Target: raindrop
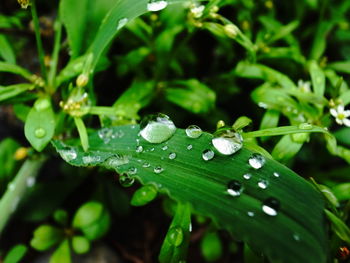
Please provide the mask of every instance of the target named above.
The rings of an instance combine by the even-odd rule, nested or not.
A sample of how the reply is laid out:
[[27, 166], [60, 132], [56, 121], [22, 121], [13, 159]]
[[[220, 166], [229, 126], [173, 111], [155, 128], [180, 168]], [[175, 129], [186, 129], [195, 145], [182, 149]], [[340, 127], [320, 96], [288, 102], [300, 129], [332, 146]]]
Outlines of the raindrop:
[[142, 153], [143, 151], [143, 147], [140, 145], [136, 147], [136, 152], [138, 153]]
[[11, 191], [13, 191], [15, 188], [15, 184], [13, 183], [9, 183], [8, 185], [8, 189]]
[[228, 183], [227, 187], [227, 191], [229, 194], [230, 195], [235, 197], [240, 196], [244, 189], [241, 182], [240, 182], [236, 180], [232, 180]]
[[190, 143], [187, 147], [187, 150], [191, 150], [193, 147]]
[[252, 154], [248, 161], [251, 167], [253, 167], [255, 169], [260, 169], [265, 163], [265, 159], [262, 155], [255, 153], [253, 154]]
[[269, 182], [267, 180], [261, 179], [258, 181], [258, 187], [261, 189], [266, 189], [268, 186]]
[[248, 173], [246, 174], [245, 175], [244, 173], [243, 178], [247, 180], [251, 179], [252, 175], [253, 174]]
[[247, 212], [248, 216], [253, 217], [255, 215], [254, 212], [250, 211]]
[[273, 175], [275, 177], [280, 177], [280, 174], [276, 172], [274, 172]]
[[60, 150], [59, 152], [62, 158], [67, 162], [71, 161], [77, 158], [77, 152], [73, 149], [63, 149], [65, 150]]
[[163, 0], [149, 0], [147, 6], [147, 10], [150, 11], [159, 11], [167, 7], [168, 3], [167, 1]]
[[159, 174], [165, 170], [160, 166], [156, 166], [154, 169], [154, 172], [157, 174]]
[[28, 177], [26, 180], [27, 187], [29, 188], [34, 186], [36, 180], [35, 177]]
[[195, 125], [191, 125], [187, 127], [185, 131], [187, 136], [190, 138], [198, 138], [202, 135], [202, 131], [201, 128]]
[[152, 152], [156, 149], [153, 147], [149, 150]]
[[120, 184], [124, 187], [129, 187], [133, 185], [135, 181], [135, 179], [134, 178], [129, 176], [130, 175], [120, 175], [119, 180]]
[[107, 144], [111, 139], [113, 135], [113, 130], [109, 128], [103, 128], [99, 130], [98, 133], [99, 138], [104, 141], [105, 144]]
[[309, 130], [313, 128], [313, 125], [309, 123], [301, 123], [298, 127], [300, 128], [298, 129]]
[[46, 133], [46, 130], [42, 128], [37, 128], [34, 132], [35, 136], [40, 139], [44, 137], [45, 137]]
[[180, 246], [182, 243], [184, 238], [184, 234], [182, 228], [178, 226], [176, 226], [169, 229], [168, 238], [169, 243], [175, 246], [176, 247]]
[[117, 30], [119, 30], [127, 24], [128, 20], [128, 18], [122, 18], [118, 21]]
[[126, 156], [117, 154], [107, 159], [105, 163], [105, 166], [112, 168], [117, 168], [117, 167], [122, 165], [130, 163], [129, 162], [129, 158]]
[[141, 132], [140, 130], [140, 135], [147, 141], [151, 143], [161, 143], [167, 140], [171, 137], [172, 137], [176, 130], [176, 128], [174, 124], [167, 115], [165, 115], [160, 113], [156, 115], [150, 115], [146, 117], [141, 121], [140, 126]]
[[146, 168], [150, 167], [150, 163], [146, 162], [142, 165], [142, 167]]
[[280, 210], [280, 202], [276, 199], [271, 197], [267, 199], [266, 199], [263, 203], [262, 209], [264, 213], [270, 216], [276, 216], [278, 213], [279, 208]]
[[131, 175], [135, 175], [137, 172], [137, 168], [135, 167], [131, 167], [130, 169], [129, 167], [128, 174]]
[[293, 239], [297, 241], [300, 241], [300, 236], [298, 234], [294, 233], [293, 235]]
[[169, 159], [173, 160], [174, 159], [175, 159], [177, 155], [175, 154], [177, 153], [170, 153], [169, 155]]
[[162, 147], [163, 152], [164, 151], [168, 149], [168, 145], [167, 147], [166, 145]]
[[82, 160], [84, 164], [86, 164], [97, 163], [101, 161], [101, 157], [99, 156], [83, 156]]
[[215, 154], [212, 150], [206, 149], [208, 150], [204, 150], [202, 153], [202, 157], [204, 161], [208, 161], [213, 159]]
[[231, 130], [224, 130], [215, 134], [213, 140], [212, 138], [212, 142], [217, 151], [224, 155], [231, 155], [235, 153], [242, 148], [243, 143], [242, 145], [243, 140], [242, 136], [238, 133], [234, 132]]

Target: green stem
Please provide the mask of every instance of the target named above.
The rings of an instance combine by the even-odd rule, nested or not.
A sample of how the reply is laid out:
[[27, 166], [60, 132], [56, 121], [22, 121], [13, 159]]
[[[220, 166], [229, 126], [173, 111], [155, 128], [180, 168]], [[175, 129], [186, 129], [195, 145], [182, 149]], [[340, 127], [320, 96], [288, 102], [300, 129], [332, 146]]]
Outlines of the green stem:
[[82, 146], [85, 152], [86, 151], [87, 151], [89, 147], [89, 141], [87, 133], [86, 127], [82, 119], [83, 118], [78, 117], [74, 117], [75, 124], [77, 128], [80, 138]]
[[39, 171], [45, 160], [43, 157], [42, 159], [32, 160], [26, 160], [20, 169], [15, 177], [12, 182], [10, 182], [6, 191], [2, 198], [0, 200], [0, 209], [1, 213], [0, 220], [0, 236], [11, 216], [15, 210], [19, 202], [27, 191], [28, 188], [31, 187], [33, 182], [35, 182], [36, 176], [38, 175]]
[[31, 5], [31, 10], [33, 21], [35, 34], [37, 45], [38, 52], [40, 65], [42, 75], [45, 81], [47, 81], [47, 74], [45, 65], [44, 60], [45, 54], [40, 34], [40, 29], [39, 20], [36, 8], [35, 0], [32, 0]]
[[92, 106], [89, 110], [89, 114], [96, 115], [116, 115], [117, 113], [117, 112], [116, 108], [112, 107], [100, 106]]
[[48, 82], [49, 88], [52, 93], [55, 91], [56, 87], [55, 79], [56, 77], [57, 67], [59, 55], [61, 39], [62, 31], [62, 24], [60, 20], [56, 20], [54, 28], [55, 28], [55, 36], [54, 47], [52, 55], [52, 57], [50, 65], [50, 69], [48, 78]]

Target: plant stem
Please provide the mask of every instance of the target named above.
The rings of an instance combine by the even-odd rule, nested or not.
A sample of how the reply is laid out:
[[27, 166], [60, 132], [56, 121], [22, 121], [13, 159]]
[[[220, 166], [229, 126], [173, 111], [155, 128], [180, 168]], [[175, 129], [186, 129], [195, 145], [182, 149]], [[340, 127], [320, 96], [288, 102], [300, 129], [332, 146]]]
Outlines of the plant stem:
[[12, 182], [10, 182], [6, 191], [3, 196], [0, 200], [0, 209], [1, 213], [0, 218], [0, 236], [12, 214], [15, 211], [18, 204], [26, 192], [28, 188], [32, 186], [33, 182], [35, 182], [35, 179], [39, 172], [39, 171], [45, 160], [45, 157], [40, 159], [30, 160], [26, 160], [20, 169], [15, 177]]
[[33, 20], [35, 35], [37, 44], [37, 48], [38, 52], [40, 65], [42, 76], [45, 81], [47, 81], [47, 74], [44, 60], [45, 54], [40, 34], [40, 30], [39, 19], [37, 13], [36, 7], [35, 0], [32, 0], [31, 9], [32, 16]]
[[52, 57], [50, 65], [50, 69], [48, 79], [48, 84], [50, 91], [50, 92], [54, 92], [56, 88], [55, 78], [56, 78], [57, 67], [59, 55], [61, 39], [62, 31], [62, 25], [61, 20], [57, 19], [54, 26], [55, 32], [55, 36], [54, 47], [52, 55]]

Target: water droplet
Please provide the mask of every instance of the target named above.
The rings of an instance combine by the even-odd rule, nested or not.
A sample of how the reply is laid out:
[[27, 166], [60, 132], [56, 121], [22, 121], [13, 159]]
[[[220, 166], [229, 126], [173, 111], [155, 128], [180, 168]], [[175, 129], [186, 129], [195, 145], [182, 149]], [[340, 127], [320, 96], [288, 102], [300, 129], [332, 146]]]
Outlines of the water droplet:
[[250, 211], [247, 212], [248, 216], [252, 217], [256, 214], [254, 212]]
[[276, 172], [274, 172], [273, 175], [275, 177], [280, 177], [280, 174]]
[[173, 160], [174, 159], [175, 159], [177, 155], [175, 154], [177, 153], [170, 153], [169, 155], [169, 159]]
[[258, 181], [258, 187], [262, 189], [266, 189], [268, 187], [269, 183], [267, 180], [261, 179]]
[[29, 177], [26, 179], [26, 183], [28, 188], [33, 187], [36, 181], [35, 177]]
[[150, 151], [152, 152], [156, 149], [153, 147], [149, 149], [151, 150]]
[[143, 151], [143, 147], [140, 145], [136, 147], [136, 152], [138, 153], [142, 153]]
[[276, 199], [271, 197], [267, 199], [266, 199], [263, 203], [262, 209], [264, 213], [270, 216], [276, 216], [278, 213], [279, 208], [280, 210], [280, 202]]
[[294, 233], [293, 235], [293, 239], [297, 241], [300, 241], [300, 236], [298, 234]]
[[142, 165], [142, 167], [146, 168], [150, 167], [150, 163], [146, 162]]
[[246, 174], [245, 175], [244, 173], [243, 178], [247, 180], [251, 179], [252, 175], [253, 174], [248, 173]]
[[133, 185], [135, 181], [135, 179], [134, 178], [129, 176], [130, 175], [120, 175], [119, 180], [120, 184], [124, 187], [129, 187]]
[[117, 30], [119, 30], [127, 24], [128, 20], [128, 18], [122, 18], [118, 21]]
[[160, 113], [156, 115], [150, 115], [146, 117], [141, 121], [140, 126], [141, 132], [140, 130], [140, 135], [147, 141], [151, 143], [161, 143], [167, 140], [171, 137], [172, 137], [176, 130], [176, 128], [174, 124], [167, 115], [165, 115]]
[[13, 183], [9, 183], [7, 187], [8, 187], [8, 190], [13, 191], [15, 188], [15, 184]]
[[204, 150], [202, 153], [202, 157], [204, 161], [208, 161], [213, 159], [215, 154], [212, 150], [206, 149], [208, 150]]
[[192, 223], [190, 221], [189, 228], [189, 232], [192, 232]]
[[201, 128], [195, 125], [191, 125], [187, 127], [185, 131], [188, 137], [191, 138], [198, 138], [202, 135], [202, 131]]
[[154, 169], [154, 172], [157, 174], [159, 174], [165, 170], [160, 166], [156, 166]]
[[169, 243], [175, 246], [176, 247], [180, 246], [182, 244], [184, 237], [183, 231], [181, 227], [177, 226], [170, 228], [169, 231], [168, 235], [167, 235]]
[[187, 147], [187, 150], [191, 150], [193, 147], [190, 143]]
[[99, 138], [103, 140], [106, 145], [111, 139], [113, 135], [113, 130], [109, 128], [103, 128], [99, 130], [98, 133]]
[[166, 145], [162, 147], [163, 152], [164, 151], [168, 149], [168, 145], [167, 147]]
[[77, 152], [73, 149], [65, 149], [63, 150], [59, 150], [59, 152], [62, 158], [67, 162], [69, 162], [77, 158]]
[[99, 156], [91, 156], [87, 155], [89, 156], [84, 156], [83, 155], [82, 160], [85, 165], [95, 163], [97, 163], [101, 161], [101, 157]]
[[313, 128], [313, 125], [309, 123], [301, 123], [298, 127], [300, 128], [298, 129], [309, 130]]
[[10, 208], [12, 213], [15, 212], [16, 209], [20, 201], [20, 196], [19, 198], [18, 196], [14, 198]]
[[46, 130], [42, 128], [37, 128], [34, 132], [35, 136], [40, 139], [44, 137], [45, 137], [46, 133]]
[[248, 161], [251, 167], [253, 167], [255, 169], [260, 169], [265, 163], [265, 159], [262, 155], [255, 153], [253, 154], [252, 154]]
[[137, 172], [137, 168], [135, 167], [131, 167], [130, 169], [129, 167], [128, 174], [131, 175], [135, 175]]
[[234, 132], [230, 130], [225, 130], [215, 134], [213, 140], [212, 138], [212, 142], [217, 151], [224, 155], [231, 155], [235, 153], [242, 148], [243, 143], [242, 145], [243, 140], [242, 136], [238, 133]]
[[147, 6], [147, 10], [150, 11], [159, 11], [167, 7], [168, 3], [167, 1], [163, 0], [149, 0]]
[[262, 108], [267, 109], [268, 107], [268, 105], [266, 103], [262, 102], [258, 102], [258, 106]]
[[242, 183], [236, 180], [232, 180], [228, 183], [227, 187], [227, 191], [230, 195], [235, 197], [240, 196], [243, 191], [244, 187], [243, 189]]
[[107, 159], [104, 164], [107, 168], [114, 168], [114, 169], [122, 165], [130, 163], [129, 162], [129, 158], [126, 156], [117, 154]]

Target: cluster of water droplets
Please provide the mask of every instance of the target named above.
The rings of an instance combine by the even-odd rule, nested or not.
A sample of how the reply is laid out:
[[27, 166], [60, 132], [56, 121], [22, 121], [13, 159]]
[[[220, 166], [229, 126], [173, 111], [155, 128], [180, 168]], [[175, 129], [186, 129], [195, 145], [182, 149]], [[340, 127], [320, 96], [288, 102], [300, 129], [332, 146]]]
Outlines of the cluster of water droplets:
[[104, 128], [103, 128], [98, 131], [98, 135], [100, 139], [104, 141], [105, 144], [109, 143], [112, 139], [116, 139], [121, 138], [125, 135], [123, 131], [119, 130], [115, 131], [111, 128], [106, 128], [108, 127]]

